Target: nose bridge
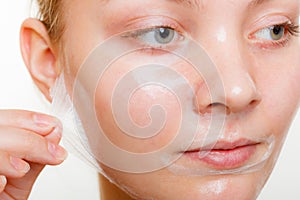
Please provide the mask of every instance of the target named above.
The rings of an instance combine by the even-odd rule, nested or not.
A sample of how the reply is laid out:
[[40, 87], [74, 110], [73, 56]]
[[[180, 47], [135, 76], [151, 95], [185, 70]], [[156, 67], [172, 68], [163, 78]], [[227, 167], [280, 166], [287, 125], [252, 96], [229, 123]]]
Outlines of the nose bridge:
[[[224, 92], [220, 92], [220, 88], [209, 87], [201, 87], [197, 93], [203, 95], [199, 97], [200, 101], [199, 104], [203, 112], [206, 109], [212, 105], [219, 104], [223, 104], [226, 108], [232, 112], [238, 112], [254, 104], [254, 102], [258, 102], [260, 97], [257, 89], [253, 75], [251, 73], [251, 67], [253, 67], [254, 62], [250, 55], [246, 44], [245, 46], [241, 35], [239, 35], [235, 28], [230, 27], [220, 26], [219, 29], [215, 29], [213, 33], [209, 34], [210, 36], [204, 43], [205, 48], [219, 71], [219, 74], [215, 75], [214, 79], [218, 78], [222, 79]], [[203, 96], [208, 95], [206, 98]]]
[[254, 74], [251, 73], [251, 68], [253, 68], [255, 64], [255, 61], [249, 52], [248, 46], [244, 44], [244, 41], [241, 36], [232, 33], [233, 38], [229, 36], [228, 41], [220, 45], [220, 49], [223, 49], [224, 54], [219, 54], [220, 56], [215, 59], [215, 62], [218, 66], [223, 83], [225, 92], [224, 91], [225, 96], [224, 98], [227, 106], [231, 108], [232, 111], [238, 110], [259, 99], [258, 91], [256, 86]]

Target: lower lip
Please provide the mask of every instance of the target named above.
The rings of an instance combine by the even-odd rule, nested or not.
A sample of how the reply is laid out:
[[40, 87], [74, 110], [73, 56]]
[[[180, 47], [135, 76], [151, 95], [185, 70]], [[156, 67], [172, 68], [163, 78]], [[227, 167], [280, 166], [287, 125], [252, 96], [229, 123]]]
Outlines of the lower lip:
[[[199, 160], [205, 163], [214, 168], [219, 169], [232, 169], [240, 167], [249, 160], [256, 150], [256, 145], [248, 145], [246, 146], [238, 147], [234, 149], [226, 150], [222, 150], [214, 149], [210, 151], [205, 152], [205, 151], [201, 152], [197, 151], [193, 152], [187, 152], [184, 154], [195, 160]], [[205, 155], [202, 159], [199, 155], [199, 154]]]

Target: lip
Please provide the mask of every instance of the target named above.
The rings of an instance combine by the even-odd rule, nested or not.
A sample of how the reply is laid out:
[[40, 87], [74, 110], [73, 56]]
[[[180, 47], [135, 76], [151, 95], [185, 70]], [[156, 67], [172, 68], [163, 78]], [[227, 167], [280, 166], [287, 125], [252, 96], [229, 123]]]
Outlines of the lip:
[[260, 143], [255, 142], [244, 139], [242, 139], [234, 142], [222, 141], [217, 142], [215, 145], [210, 145], [212, 148], [208, 146], [197, 149], [192, 149], [184, 152], [184, 156], [188, 157], [195, 161], [199, 161], [203, 162], [209, 166], [218, 169], [232, 169], [240, 167], [248, 161], [255, 154], [257, 147]]

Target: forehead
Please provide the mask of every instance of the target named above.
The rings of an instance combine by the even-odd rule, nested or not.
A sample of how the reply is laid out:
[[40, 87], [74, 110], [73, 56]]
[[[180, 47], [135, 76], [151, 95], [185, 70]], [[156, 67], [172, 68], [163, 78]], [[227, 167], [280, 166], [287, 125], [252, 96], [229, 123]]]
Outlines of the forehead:
[[[62, 4], [66, 7], [80, 7], [79, 11], [83, 12], [88, 4], [94, 8], [105, 7], [104, 12], [108, 10], [116, 8], [120, 11], [128, 10], [131, 7], [139, 7], [141, 6], [145, 8], [157, 6], [158, 9], [160, 5], [167, 6], [172, 6], [176, 5], [178, 7], [183, 7], [191, 9], [191, 8], [199, 10], [204, 9], [210, 6], [219, 7], [220, 9], [224, 9], [224, 6], [233, 6], [238, 7], [244, 10], [262, 6], [263, 5], [268, 5], [273, 6], [271, 5], [280, 4], [283, 8], [287, 4], [292, 4], [299, 8], [300, 0], [125, 0], [127, 1], [121, 0], [88, 0], [84, 1], [78, 0], [64, 0]], [[135, 10], [136, 12], [141, 10]], [[91, 10], [91, 8], [88, 9]]]
[[[208, 3], [224, 1], [224, 0], [152, 0], [152, 3], [161, 2], [166, 2], [179, 4], [184, 6], [195, 7], [202, 7], [206, 4]], [[225, 0], [226, 1], [234, 4], [235, 3], [241, 3], [246, 4], [250, 7], [253, 6], [257, 6], [265, 3], [269, 3], [277, 0]], [[120, 0], [102, 0], [103, 4], [104, 3], [118, 2]], [[300, 0], [292, 0], [292, 1], [300, 3]], [[127, 0], [126, 3], [130, 3], [130, 0]], [[284, 1], [288, 1], [290, 0], [286, 0]], [[142, 2], [144, 1], [139, 1]]]

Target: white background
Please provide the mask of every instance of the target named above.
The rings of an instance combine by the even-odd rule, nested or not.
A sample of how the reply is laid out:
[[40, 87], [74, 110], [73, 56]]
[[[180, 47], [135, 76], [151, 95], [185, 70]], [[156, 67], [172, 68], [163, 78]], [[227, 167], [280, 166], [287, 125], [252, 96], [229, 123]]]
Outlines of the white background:
[[[36, 89], [31, 80], [22, 61], [19, 48], [19, 28], [23, 20], [30, 15], [28, 2], [24, 0], [7, 0], [0, 2], [0, 28], [1, 26], [0, 40], [0, 108], [26, 109], [47, 112], [49, 107]], [[71, 155], [63, 165], [56, 167], [47, 167], [40, 176], [33, 190], [30, 200], [80, 200], [84, 199], [91, 200], [99, 200], [99, 196], [97, 178], [96, 172]], [[300, 149], [300, 112], [294, 122], [278, 162], [272, 175], [258, 200], [300, 200]]]

